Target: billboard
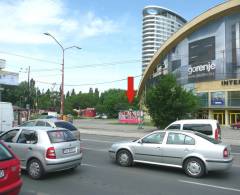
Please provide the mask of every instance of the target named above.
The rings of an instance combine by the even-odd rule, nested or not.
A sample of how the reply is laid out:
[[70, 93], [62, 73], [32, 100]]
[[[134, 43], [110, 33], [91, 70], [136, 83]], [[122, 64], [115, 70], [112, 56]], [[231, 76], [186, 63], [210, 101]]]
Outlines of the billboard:
[[141, 111], [127, 110], [125, 111], [120, 111], [118, 115], [119, 123], [137, 124], [141, 122], [142, 122], [143, 119], [142, 119], [141, 115], [143, 115]]
[[225, 105], [225, 92], [221, 91], [217, 92], [211, 92], [211, 105]]
[[5, 71], [0, 70], [0, 86], [1, 84], [8, 85], [18, 85], [19, 75], [20, 74], [16, 73]]
[[189, 43], [189, 56], [188, 77], [188, 81], [193, 82], [212, 80], [216, 79], [215, 78], [215, 72], [216, 68], [215, 59], [215, 36], [214, 36], [199, 40]]

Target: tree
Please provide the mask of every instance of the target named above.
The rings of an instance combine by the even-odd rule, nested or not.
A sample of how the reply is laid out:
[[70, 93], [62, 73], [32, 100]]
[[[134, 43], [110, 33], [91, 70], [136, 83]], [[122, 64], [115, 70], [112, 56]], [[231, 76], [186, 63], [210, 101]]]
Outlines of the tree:
[[170, 74], [166, 75], [163, 75], [156, 84], [147, 91], [146, 100], [146, 105], [148, 109], [150, 115], [155, 125], [162, 128], [166, 126], [170, 123], [178, 119], [188, 118], [198, 110], [199, 106], [199, 102], [198, 97], [194, 95], [191, 91], [187, 91], [180, 86], [176, 81], [175, 77]]
[[110, 118], [115, 118], [118, 116], [118, 112], [121, 110], [127, 110], [131, 108], [134, 109], [138, 109], [138, 99], [135, 99], [133, 103], [134, 104], [129, 104], [127, 99], [126, 92], [125, 90], [117, 89], [111, 89], [102, 93], [97, 106], [97, 112], [103, 113], [107, 114]]
[[71, 96], [75, 96], [76, 94], [74, 89], [72, 89]]

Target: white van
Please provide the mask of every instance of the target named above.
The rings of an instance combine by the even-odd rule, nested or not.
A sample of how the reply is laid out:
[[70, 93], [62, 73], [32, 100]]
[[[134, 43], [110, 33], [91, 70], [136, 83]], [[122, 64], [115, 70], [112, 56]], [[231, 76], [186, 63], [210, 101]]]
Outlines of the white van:
[[191, 119], [187, 120], [179, 120], [172, 123], [164, 129], [167, 130], [172, 130], [176, 129], [181, 130], [187, 130], [196, 131], [204, 134], [217, 140], [221, 140], [221, 129], [219, 124], [217, 120], [209, 119]]
[[0, 133], [7, 130], [11, 129], [13, 126], [14, 118], [13, 107], [11, 103], [7, 102], [0, 102]]

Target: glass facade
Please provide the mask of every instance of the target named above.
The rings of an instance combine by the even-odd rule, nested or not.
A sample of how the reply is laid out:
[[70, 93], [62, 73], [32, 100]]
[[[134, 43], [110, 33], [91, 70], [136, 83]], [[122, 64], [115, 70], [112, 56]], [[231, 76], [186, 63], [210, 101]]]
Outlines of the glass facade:
[[203, 107], [208, 107], [209, 103], [208, 98], [208, 93], [207, 92], [203, 92], [201, 93], [197, 93], [198, 98], [199, 96], [200, 106]]
[[240, 91], [229, 91], [228, 94], [228, 106], [234, 107], [238, 106], [236, 107], [240, 107]]

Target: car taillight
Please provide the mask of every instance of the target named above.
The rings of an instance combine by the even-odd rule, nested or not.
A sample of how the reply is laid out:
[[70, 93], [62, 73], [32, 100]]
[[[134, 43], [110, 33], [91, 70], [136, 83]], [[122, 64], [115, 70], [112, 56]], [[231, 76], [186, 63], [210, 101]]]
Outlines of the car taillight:
[[220, 131], [221, 130], [217, 129], [215, 131], [215, 140], [219, 140], [220, 138]]
[[229, 153], [227, 148], [225, 148], [223, 152], [223, 157], [226, 158], [229, 156]]
[[46, 158], [52, 159], [56, 159], [56, 156], [54, 147], [49, 147], [47, 150], [46, 154]]

